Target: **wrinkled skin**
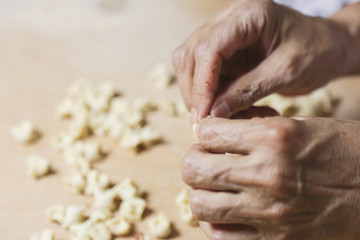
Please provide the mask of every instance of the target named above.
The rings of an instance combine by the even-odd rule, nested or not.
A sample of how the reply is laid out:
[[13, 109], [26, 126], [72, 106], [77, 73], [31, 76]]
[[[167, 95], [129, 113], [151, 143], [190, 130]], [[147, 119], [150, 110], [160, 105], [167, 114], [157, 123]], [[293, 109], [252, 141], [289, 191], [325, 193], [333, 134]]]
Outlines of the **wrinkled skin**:
[[190, 194], [191, 207], [195, 217], [201, 221], [200, 225], [210, 239], [215, 240], [333, 240], [357, 240], [360, 235], [360, 145], [360, 123], [354, 121], [314, 118], [300, 118], [292, 119], [280, 117], [270, 117], [236, 120], [213, 118], [207, 118], [200, 121], [197, 130], [200, 143], [192, 146], [182, 158], [182, 179], [191, 187]]
[[344, 30], [336, 22], [329, 19], [315, 18], [306, 16], [269, 0], [240, 0], [236, 1], [228, 1], [215, 15], [210, 21], [197, 30], [174, 52], [173, 61], [181, 91], [187, 106], [192, 111], [192, 124], [208, 115], [227, 118], [240, 111], [246, 109], [259, 99], [271, 93], [278, 92], [288, 95], [302, 94], [307, 93], [325, 84], [330, 80], [342, 74], [346, 73], [351, 66], [346, 46], [348, 41]]
[[[277, 92], [288, 95], [305, 94], [323, 85], [337, 76], [360, 72], [360, 3], [344, 8], [330, 18], [326, 19], [308, 17], [268, 0], [238, 0], [226, 2], [210, 21], [196, 31], [174, 52], [173, 61], [183, 98], [191, 112], [191, 123], [199, 123], [197, 130], [200, 143], [191, 147], [183, 157], [182, 166], [183, 180], [191, 187], [190, 196], [191, 206], [194, 216], [200, 220], [201, 227], [211, 240], [358, 240], [360, 235], [360, 131], [360, 122], [317, 118], [280, 118], [270, 109], [248, 108], [257, 100], [271, 93]], [[204, 118], [209, 114], [214, 118]]]

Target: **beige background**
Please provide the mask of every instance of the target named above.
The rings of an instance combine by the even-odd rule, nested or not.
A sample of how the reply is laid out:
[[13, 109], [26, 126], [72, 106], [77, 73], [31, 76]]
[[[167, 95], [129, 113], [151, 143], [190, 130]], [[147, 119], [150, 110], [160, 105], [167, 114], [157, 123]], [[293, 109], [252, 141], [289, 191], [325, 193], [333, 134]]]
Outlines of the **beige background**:
[[[164, 62], [171, 66], [171, 53], [194, 29], [206, 21], [218, 6], [220, 1], [196, 0], [56, 0], [41, 1], [15, 0], [10, 1], [2, 0], [0, 4], [0, 170], [0, 239], [15, 240], [27, 239], [30, 234], [44, 228], [55, 229], [57, 239], [68, 239], [68, 234], [55, 224], [49, 223], [45, 214], [45, 209], [55, 203], [74, 204], [84, 204], [91, 203], [91, 198], [67, 194], [63, 188], [61, 177], [67, 174], [67, 170], [59, 155], [51, 148], [50, 139], [66, 126], [66, 122], [58, 120], [54, 117], [54, 110], [59, 102], [65, 95], [67, 87], [79, 77], [86, 77], [93, 82], [110, 81], [128, 98], [146, 96], [156, 99], [177, 99], [180, 95], [175, 86], [163, 92], [153, 87], [146, 79], [147, 72], [158, 62]], [[165, 137], [167, 142], [139, 155], [122, 149], [114, 142], [108, 139], [101, 140], [110, 151], [110, 155], [95, 167], [107, 173], [114, 182], [118, 182], [127, 177], [131, 177], [139, 184], [140, 188], [147, 191], [150, 210], [154, 212], [163, 211], [175, 225], [176, 232], [171, 239], [188, 239], [205, 240], [206, 238], [199, 228], [189, 227], [179, 221], [179, 214], [174, 202], [174, 197], [183, 187], [180, 174], [180, 156], [194, 141], [191, 130], [186, 119], [167, 117], [161, 114], [155, 114], [151, 119], [152, 123]], [[48, 157], [57, 173], [37, 181], [25, 177], [24, 159], [31, 153], [38, 153]], [[24, 146], [15, 142], [9, 134], [9, 127], [25, 119], [33, 121], [40, 129], [44, 136], [35, 144]], [[349, 89], [355, 93], [355, 99], [349, 98], [343, 100], [335, 116], [351, 118], [359, 118], [358, 111], [354, 111], [353, 105], [359, 101], [358, 87], [348, 88], [349, 83], [359, 85], [359, 81], [355, 77], [347, 82], [337, 82], [333, 86], [339, 96], [348, 94]], [[139, 224], [137, 230], [147, 232], [145, 224]]]
[[[194, 0], [108, 0], [8, 1], [2, 0], [0, 4], [0, 115], [0, 239], [15, 240], [27, 239], [33, 233], [44, 228], [54, 229], [58, 239], [68, 239], [68, 234], [57, 225], [49, 222], [45, 214], [45, 209], [54, 203], [75, 204], [92, 203], [89, 197], [72, 195], [65, 192], [60, 178], [68, 173], [66, 166], [59, 156], [51, 147], [50, 139], [60, 130], [65, 128], [66, 122], [58, 120], [54, 117], [54, 110], [61, 99], [65, 96], [68, 86], [78, 78], [84, 76], [93, 82], [110, 81], [128, 98], [146, 96], [156, 99], [177, 99], [180, 95], [176, 86], [165, 91], [157, 90], [146, 78], [147, 73], [158, 61], [171, 65], [171, 53], [191, 31], [203, 23], [217, 7], [218, 1]], [[161, 114], [155, 114], [151, 119], [157, 129], [165, 136], [166, 143], [138, 155], [120, 148], [114, 141], [108, 140], [103, 141], [107, 149], [111, 149], [110, 154], [104, 162], [99, 163], [96, 167], [107, 173], [114, 182], [118, 182], [130, 176], [139, 184], [140, 188], [147, 191], [150, 211], [156, 212], [163, 211], [175, 225], [176, 232], [171, 239], [207, 239], [200, 229], [187, 226], [178, 220], [179, 214], [174, 201], [175, 196], [183, 187], [180, 174], [180, 156], [194, 141], [191, 129], [186, 119], [167, 117]], [[24, 146], [15, 142], [11, 137], [9, 131], [11, 125], [28, 118], [43, 132], [44, 137], [34, 145]], [[57, 173], [37, 181], [27, 178], [25, 174], [24, 160], [30, 153], [38, 153], [47, 156]], [[147, 225], [139, 224], [137, 230], [147, 232]]]

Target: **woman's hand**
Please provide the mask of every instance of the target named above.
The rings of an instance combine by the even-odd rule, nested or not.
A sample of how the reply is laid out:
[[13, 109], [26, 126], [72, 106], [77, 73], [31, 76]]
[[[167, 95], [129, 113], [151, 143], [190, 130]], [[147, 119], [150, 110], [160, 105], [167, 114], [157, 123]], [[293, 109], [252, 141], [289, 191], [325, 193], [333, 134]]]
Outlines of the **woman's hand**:
[[175, 52], [173, 56], [173, 61], [182, 93], [188, 108], [192, 111], [192, 124], [210, 114], [217, 117], [229, 117], [241, 110], [246, 109], [259, 99], [271, 93], [278, 92], [285, 94], [302, 94], [307, 93], [325, 84], [330, 80], [348, 71], [353, 66], [349, 63], [347, 46], [349, 41], [342, 27], [333, 20], [308, 17], [269, 0], [239, 0], [237, 1], [230, 1], [206, 24], [194, 32]]
[[302, 118], [292, 119], [279, 117], [257, 118], [249, 120], [231, 120], [216, 118], [207, 118], [200, 121], [197, 130], [200, 143], [191, 147], [183, 157], [182, 166], [183, 179], [191, 187], [190, 196], [191, 207], [195, 217], [201, 221], [201, 226], [210, 239], [220, 240], [286, 240], [358, 240], [360, 233], [360, 123], [352, 121], [315, 118]]

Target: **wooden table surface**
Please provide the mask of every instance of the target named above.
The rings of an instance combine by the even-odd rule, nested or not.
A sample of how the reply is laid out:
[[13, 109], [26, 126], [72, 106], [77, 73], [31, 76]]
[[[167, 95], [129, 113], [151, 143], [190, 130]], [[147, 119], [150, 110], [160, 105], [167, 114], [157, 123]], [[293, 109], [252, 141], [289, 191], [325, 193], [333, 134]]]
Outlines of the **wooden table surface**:
[[[219, 1], [197, 0], [65, 0], [33, 1], [22, 0], [0, 1], [0, 165], [0, 239], [15, 240], [24, 240], [37, 231], [47, 228], [55, 230], [56, 240], [69, 239], [68, 233], [56, 224], [50, 223], [45, 214], [45, 209], [55, 203], [72, 204], [90, 204], [92, 198], [65, 193], [61, 178], [68, 173], [68, 169], [58, 153], [51, 146], [51, 138], [66, 126], [66, 122], [56, 119], [54, 112], [60, 100], [64, 98], [68, 87], [79, 77], [86, 77], [92, 82], [110, 81], [129, 99], [145, 96], [156, 100], [165, 99], [178, 99], [180, 95], [176, 85], [165, 91], [156, 89], [146, 78], [147, 73], [159, 62], [163, 62], [171, 66], [171, 53], [193, 30], [205, 22], [218, 7]], [[207, 239], [199, 228], [190, 227], [180, 221], [178, 209], [174, 202], [174, 198], [184, 186], [181, 180], [180, 169], [180, 160], [182, 153], [195, 141], [187, 119], [171, 117], [158, 113], [151, 116], [151, 123], [165, 136], [165, 143], [139, 154], [124, 150], [115, 142], [108, 139], [102, 140], [106, 148], [111, 150], [106, 160], [96, 165], [98, 169], [108, 174], [113, 182], [119, 182], [127, 177], [132, 177], [147, 194], [150, 212], [164, 212], [174, 224], [175, 230], [171, 239], [203, 240]], [[43, 137], [34, 144], [24, 146], [14, 141], [9, 132], [10, 126], [28, 118], [41, 130]], [[42, 154], [49, 159], [56, 173], [37, 181], [28, 178], [25, 174], [25, 158], [32, 153]], [[147, 232], [146, 224], [141, 223], [136, 230]]]

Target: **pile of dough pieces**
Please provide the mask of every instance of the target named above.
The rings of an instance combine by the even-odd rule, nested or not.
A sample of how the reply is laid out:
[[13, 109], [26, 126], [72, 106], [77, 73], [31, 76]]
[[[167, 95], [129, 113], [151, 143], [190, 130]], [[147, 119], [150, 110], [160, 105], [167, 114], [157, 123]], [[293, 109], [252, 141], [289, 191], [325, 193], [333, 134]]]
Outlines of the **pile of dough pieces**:
[[308, 95], [302, 96], [291, 97], [287, 97], [277, 94], [273, 94], [263, 98], [254, 104], [256, 106], [266, 106], [270, 107], [274, 109], [282, 116], [292, 117], [293, 116], [304, 116], [313, 117], [328, 116], [334, 111], [335, 105], [335, 99], [331, 95], [328, 90], [324, 88], [319, 89], [314, 91]]
[[[115, 185], [111, 188], [107, 188], [103, 189], [105, 181], [95, 183], [96, 187], [94, 187], [92, 195], [94, 198], [93, 207], [91, 213], [87, 215], [86, 212], [87, 209], [83, 206], [65, 206], [61, 204], [57, 204], [47, 209], [47, 214], [50, 220], [59, 223], [63, 227], [69, 230], [70, 234], [70, 239], [75, 240], [110, 240], [114, 237], [129, 235], [134, 224], [142, 219], [143, 213], [146, 208], [146, 201], [140, 197], [140, 193], [135, 183], [130, 179], [125, 179], [124, 181]], [[147, 220], [148, 225], [151, 235], [161, 238], [168, 237], [171, 233], [171, 224], [167, 218], [161, 213]], [[120, 207], [116, 206], [116, 200], [121, 201]], [[148, 236], [144, 235], [144, 239], [150, 239]], [[41, 238], [35, 240], [46, 240]]]
[[[59, 133], [53, 140], [53, 145], [60, 154], [70, 170], [68, 176], [63, 177], [64, 188], [70, 193], [90, 196], [94, 199], [91, 207], [57, 204], [47, 209], [46, 213], [50, 220], [59, 224], [70, 232], [70, 240], [110, 240], [114, 237], [129, 235], [135, 223], [141, 220], [147, 204], [133, 180], [129, 178], [117, 184], [112, 184], [108, 176], [94, 168], [94, 163], [104, 158], [105, 153], [101, 144], [87, 139], [90, 135], [103, 136], [108, 136], [118, 141], [124, 148], [136, 150], [140, 147], [149, 147], [161, 140], [161, 135], [154, 130], [147, 124], [146, 115], [156, 109], [173, 116], [188, 116], [188, 112], [182, 100], [176, 102], [168, 100], [155, 104], [143, 98], [130, 102], [116, 94], [113, 85], [106, 83], [92, 85], [82, 78], [70, 87], [68, 97], [61, 103], [56, 112], [57, 116], [61, 118], [68, 118], [70, 121], [68, 131]], [[147, 220], [149, 232], [152, 236], [159, 238], [165, 238], [171, 235], [172, 227], [170, 222], [163, 213], [158, 213]], [[45, 176], [51, 172], [50, 162], [44, 157], [33, 153], [26, 161], [29, 176], [36, 179]], [[40, 136], [39, 132], [30, 121], [25, 121], [11, 129], [14, 139], [22, 143], [28, 143], [34, 141]], [[195, 225], [196, 223], [191, 213], [187, 192], [184, 190], [176, 199], [181, 218], [188, 224]], [[166, 82], [161, 84], [162, 88], [169, 85], [170, 78], [161, 66], [150, 74], [153, 79]], [[53, 231], [46, 229], [31, 236], [29, 240], [51, 240], [55, 238]], [[139, 240], [150, 240], [149, 236], [139, 233], [133, 237]]]

